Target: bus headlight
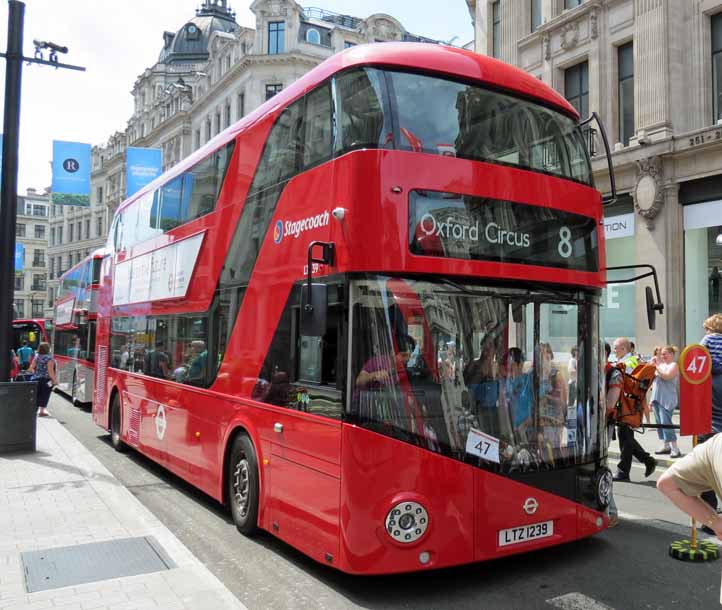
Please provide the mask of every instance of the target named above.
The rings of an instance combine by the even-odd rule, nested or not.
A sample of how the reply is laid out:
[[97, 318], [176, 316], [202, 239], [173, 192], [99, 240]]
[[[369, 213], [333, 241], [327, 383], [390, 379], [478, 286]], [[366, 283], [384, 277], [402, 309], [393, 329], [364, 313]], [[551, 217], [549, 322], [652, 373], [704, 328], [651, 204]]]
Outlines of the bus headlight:
[[428, 529], [429, 521], [428, 511], [419, 503], [412, 501], [405, 501], [397, 504], [391, 508], [386, 517], [385, 524], [386, 531], [391, 538], [397, 542], [402, 543], [412, 543], [420, 539]]
[[606, 509], [609, 505], [612, 495], [613, 477], [611, 472], [607, 467], [602, 467], [594, 474], [594, 487], [596, 494], [596, 499], [598, 506], [602, 509]]

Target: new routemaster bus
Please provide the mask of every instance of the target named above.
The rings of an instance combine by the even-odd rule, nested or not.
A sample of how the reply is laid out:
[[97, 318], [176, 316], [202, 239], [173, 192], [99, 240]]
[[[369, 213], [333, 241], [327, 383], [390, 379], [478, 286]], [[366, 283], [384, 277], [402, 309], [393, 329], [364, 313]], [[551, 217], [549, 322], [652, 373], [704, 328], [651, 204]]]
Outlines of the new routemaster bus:
[[53, 330], [53, 322], [48, 319], [14, 319], [12, 323], [13, 338], [12, 341], [12, 348], [16, 351], [23, 346], [24, 341], [27, 341], [29, 346], [36, 350], [41, 342], [49, 342], [50, 344]]
[[95, 373], [95, 357], [98, 291], [101, 265], [103, 257], [102, 251], [98, 251], [78, 263], [63, 274], [60, 278], [55, 307], [55, 324], [53, 344], [54, 355], [57, 363], [58, 390], [70, 397], [74, 404], [88, 404], [92, 402]]
[[[448, 566], [524, 552], [592, 535], [605, 528], [611, 476], [607, 468], [599, 332], [599, 293], [605, 282], [601, 195], [593, 186], [589, 159], [577, 113], [565, 99], [532, 76], [490, 58], [439, 44], [390, 43], [355, 47], [330, 58], [122, 204], [112, 223], [100, 289], [94, 421], [109, 431], [116, 449], [134, 448], [227, 505], [242, 534], [262, 528], [323, 563], [351, 573], [389, 573]], [[575, 349], [576, 377], [567, 366]]]

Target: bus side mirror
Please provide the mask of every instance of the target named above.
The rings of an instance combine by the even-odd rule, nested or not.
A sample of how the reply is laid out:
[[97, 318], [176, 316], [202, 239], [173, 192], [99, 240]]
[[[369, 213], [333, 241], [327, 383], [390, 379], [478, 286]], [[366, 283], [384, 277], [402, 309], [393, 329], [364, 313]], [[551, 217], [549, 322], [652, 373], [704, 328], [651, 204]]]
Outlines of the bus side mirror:
[[310, 285], [310, 291], [304, 285], [301, 292], [301, 335], [308, 336], [321, 337], [325, 335], [327, 328], [327, 307], [328, 303], [327, 286], [326, 284], [315, 283]]
[[645, 289], [646, 309], [649, 329], [653, 331], [656, 329], [656, 310], [654, 298], [652, 289], [649, 285]]

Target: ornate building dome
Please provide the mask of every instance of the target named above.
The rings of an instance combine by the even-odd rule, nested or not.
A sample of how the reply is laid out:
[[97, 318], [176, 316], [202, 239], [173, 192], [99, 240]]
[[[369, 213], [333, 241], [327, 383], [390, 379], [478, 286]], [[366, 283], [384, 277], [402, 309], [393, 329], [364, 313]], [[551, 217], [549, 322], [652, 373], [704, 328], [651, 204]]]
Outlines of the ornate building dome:
[[159, 63], [167, 64], [206, 61], [209, 57], [208, 47], [211, 34], [216, 31], [236, 34], [241, 29], [235, 19], [235, 13], [227, 5], [227, 0], [204, 0], [203, 4], [196, 12], [196, 16], [185, 24], [177, 33], [164, 32], [164, 45], [159, 57]]

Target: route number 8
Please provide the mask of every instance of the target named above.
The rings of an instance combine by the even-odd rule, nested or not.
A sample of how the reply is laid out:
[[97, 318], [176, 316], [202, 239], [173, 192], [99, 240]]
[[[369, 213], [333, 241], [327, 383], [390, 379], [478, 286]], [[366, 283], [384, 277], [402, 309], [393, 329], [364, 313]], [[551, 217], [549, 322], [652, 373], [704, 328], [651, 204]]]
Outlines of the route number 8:
[[566, 226], [562, 226], [559, 231], [559, 237], [560, 239], [558, 247], [558, 252], [561, 257], [565, 258], [569, 258], [572, 253], [572, 245], [570, 241], [571, 237], [571, 230]]

